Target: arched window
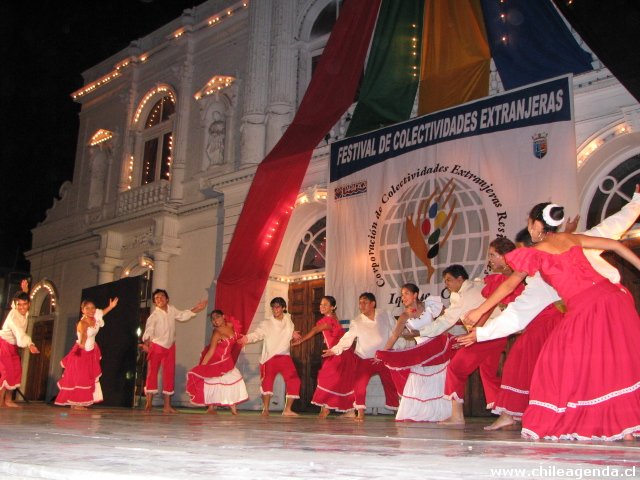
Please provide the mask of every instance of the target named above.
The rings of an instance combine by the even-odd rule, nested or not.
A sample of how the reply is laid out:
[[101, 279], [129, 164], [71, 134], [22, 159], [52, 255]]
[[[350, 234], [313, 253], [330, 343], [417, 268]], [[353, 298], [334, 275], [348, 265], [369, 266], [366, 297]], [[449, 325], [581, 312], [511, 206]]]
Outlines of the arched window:
[[640, 183], [640, 154], [628, 159], [615, 167], [605, 176], [601, 179], [590, 203], [587, 219], [587, 228], [591, 228], [603, 221], [608, 216], [620, 210], [632, 197], [635, 189], [635, 185]]
[[144, 144], [142, 162], [141, 185], [143, 185], [160, 180], [169, 180], [172, 157], [173, 138], [172, 129], [173, 126], [172, 117], [175, 112], [175, 102], [173, 96], [167, 95], [159, 99], [150, 110], [146, 118], [144, 126], [143, 137]]
[[316, 18], [311, 28], [309, 39], [309, 43], [312, 47], [311, 64], [311, 71], [313, 76], [316, 67], [321, 56], [329, 36], [337, 20], [342, 3], [342, 0], [331, 0], [324, 8]]
[[314, 271], [325, 268], [326, 251], [326, 217], [323, 217], [312, 225], [303, 235], [295, 254], [292, 268], [292, 272]]

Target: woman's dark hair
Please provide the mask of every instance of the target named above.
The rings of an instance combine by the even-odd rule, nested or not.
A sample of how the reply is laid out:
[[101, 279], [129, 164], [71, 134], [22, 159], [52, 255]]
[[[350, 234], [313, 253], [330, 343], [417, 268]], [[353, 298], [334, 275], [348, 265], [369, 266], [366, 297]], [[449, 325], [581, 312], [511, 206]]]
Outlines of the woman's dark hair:
[[524, 228], [517, 233], [515, 237], [515, 241], [516, 243], [520, 243], [527, 247], [531, 247], [533, 244], [530, 233], [529, 232], [527, 228]]
[[281, 306], [282, 308], [286, 310], [286, 301], [281, 297], [276, 297], [271, 300], [270, 305], [272, 308], [277, 305]]
[[329, 302], [330, 306], [334, 308], [335, 309], [337, 304], [336, 300], [333, 296], [327, 295], [326, 295], [322, 297], [322, 299], [326, 299]]
[[507, 253], [516, 249], [516, 245], [512, 241], [505, 237], [497, 237], [488, 245], [494, 248], [497, 253], [501, 255], [505, 255]]
[[80, 309], [81, 307], [81, 311], [86, 305], [91, 304], [95, 306], [95, 302], [93, 300], [89, 299], [85, 299], [81, 302]]
[[[529, 217], [533, 221], [537, 220], [542, 223], [544, 232], [556, 232], [560, 225], [554, 226], [549, 225], [543, 218], [543, 210], [552, 202], [543, 202], [545, 203], [540, 203], [534, 206], [530, 212]], [[553, 220], [558, 221], [562, 221], [564, 218], [564, 208], [560, 206], [557, 206], [550, 209], [549, 215]]]
[[404, 283], [406, 284], [402, 285], [401, 290], [404, 289], [408, 290], [409, 291], [414, 294], [418, 294], [419, 292], [419, 287], [416, 285], [412, 283]]
[[222, 316], [224, 315], [223, 311], [219, 309], [214, 309], [216, 310], [211, 311], [208, 316], [210, 318], [215, 314], [220, 315], [218, 316]]

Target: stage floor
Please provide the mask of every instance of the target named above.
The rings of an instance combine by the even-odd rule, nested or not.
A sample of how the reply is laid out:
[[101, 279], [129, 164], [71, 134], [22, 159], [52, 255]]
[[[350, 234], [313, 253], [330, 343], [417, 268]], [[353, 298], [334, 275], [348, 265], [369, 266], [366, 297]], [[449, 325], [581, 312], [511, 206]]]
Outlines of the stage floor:
[[393, 478], [406, 479], [550, 478], [640, 478], [640, 441], [622, 442], [559, 442], [522, 440], [517, 430], [487, 433], [483, 429], [492, 419], [471, 419], [464, 429], [431, 424], [395, 422], [390, 415], [368, 416], [364, 423], [332, 416], [324, 420], [306, 414], [298, 418], [284, 418], [276, 412], [266, 419], [253, 412], [242, 411], [237, 418], [223, 410], [216, 416], [204, 414], [202, 410], [182, 409], [178, 414], [164, 415], [158, 409], [151, 413], [136, 410], [93, 407], [83, 412], [41, 404], [31, 404], [20, 409], [0, 409], [0, 478], [86, 480], [215, 478], [220, 479], [346, 478], [351, 479]]

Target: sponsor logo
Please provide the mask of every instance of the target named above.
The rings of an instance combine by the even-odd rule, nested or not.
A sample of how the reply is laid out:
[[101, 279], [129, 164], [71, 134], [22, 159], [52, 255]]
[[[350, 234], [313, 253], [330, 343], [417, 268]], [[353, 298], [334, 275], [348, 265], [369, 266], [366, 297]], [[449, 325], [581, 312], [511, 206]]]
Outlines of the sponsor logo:
[[367, 192], [367, 180], [355, 182], [347, 185], [341, 185], [337, 186], [334, 190], [334, 199], [336, 200], [354, 196], [362, 194]]

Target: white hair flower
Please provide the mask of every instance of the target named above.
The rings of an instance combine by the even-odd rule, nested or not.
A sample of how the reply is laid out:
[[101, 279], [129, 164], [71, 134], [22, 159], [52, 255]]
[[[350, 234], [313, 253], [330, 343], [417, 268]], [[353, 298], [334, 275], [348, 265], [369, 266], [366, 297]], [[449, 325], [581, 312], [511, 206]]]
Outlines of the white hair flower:
[[556, 204], [551, 203], [545, 207], [542, 212], [542, 218], [547, 225], [554, 227], [560, 226], [564, 220], [564, 216], [558, 220], [551, 217], [551, 210], [554, 208], [561, 208], [561, 206]]

